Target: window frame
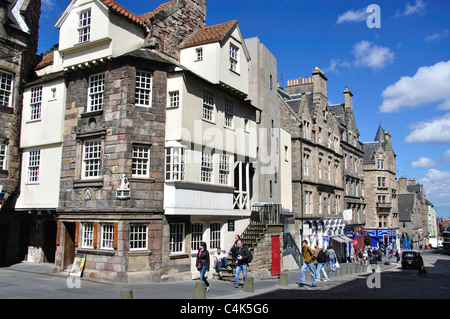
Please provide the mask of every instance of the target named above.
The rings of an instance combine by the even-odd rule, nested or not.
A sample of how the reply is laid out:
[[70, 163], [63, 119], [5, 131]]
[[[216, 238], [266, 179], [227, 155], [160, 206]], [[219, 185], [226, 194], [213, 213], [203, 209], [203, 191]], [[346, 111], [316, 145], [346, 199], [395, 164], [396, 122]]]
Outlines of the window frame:
[[[115, 249], [114, 245], [115, 241], [115, 224], [113, 223], [103, 223], [105, 224], [101, 224], [101, 236], [100, 249], [109, 250], [113, 250]], [[104, 229], [107, 227], [111, 227], [111, 229]]]
[[[80, 44], [89, 43], [91, 40], [91, 33], [92, 17], [92, 13], [90, 7], [89, 9], [82, 11], [78, 13], [78, 21], [77, 32], [78, 38], [77, 43]], [[81, 33], [84, 32], [86, 33]]]
[[232, 43], [230, 43], [229, 52], [229, 67], [231, 71], [239, 74], [240, 73], [239, 70], [240, 65], [239, 60], [239, 52], [240, 50], [238, 46]]
[[[132, 158], [132, 177], [141, 178], [150, 178], [151, 156], [151, 145], [141, 145], [135, 144], [133, 145]], [[146, 170], [145, 174], [138, 172]], [[140, 166], [138, 169], [138, 165]]]
[[0, 170], [4, 170], [5, 171], [7, 170], [8, 160], [8, 141], [4, 140], [0, 140]]
[[[185, 149], [182, 147], [165, 147], [165, 177], [166, 181], [183, 181], [185, 178]], [[179, 160], [176, 163], [175, 159]]]
[[[95, 249], [94, 244], [95, 240], [94, 237], [96, 236], [95, 231], [94, 223], [90, 222], [84, 222], [83, 224], [82, 222], [81, 237], [81, 248], [86, 249]], [[90, 234], [91, 238], [88, 238]]]
[[215, 95], [213, 91], [207, 89], [203, 89], [202, 102], [202, 120], [212, 123], [215, 123], [216, 115], [216, 110]]
[[40, 182], [40, 175], [41, 155], [41, 151], [40, 149], [38, 150], [33, 150], [28, 152], [27, 167], [27, 184], [39, 184]]
[[[129, 250], [132, 251], [147, 251], [148, 249], [149, 236], [148, 235], [148, 225], [146, 224], [131, 224], [130, 226], [129, 237]], [[137, 246], [135, 247], [131, 247], [135, 245]], [[134, 245], [131, 244], [134, 243]], [[135, 238], [132, 237], [134, 236]]]
[[[6, 93], [0, 94], [0, 106], [9, 107], [7, 108], [12, 108], [13, 104], [14, 81], [15, 76], [11, 73], [0, 70], [0, 93], [4, 92]], [[4, 102], [7, 101], [7, 103]]]
[[224, 106], [224, 127], [229, 129], [233, 130], [235, 126], [234, 124], [235, 120], [234, 111], [234, 105], [233, 100], [226, 98], [225, 97]]
[[136, 72], [135, 91], [135, 104], [136, 106], [152, 108], [153, 86], [153, 72], [137, 70]]
[[169, 254], [176, 254], [185, 253], [185, 245], [186, 227], [185, 223], [171, 223], [170, 225], [169, 248]]
[[43, 90], [43, 86], [39, 86], [31, 88], [30, 94], [30, 114], [29, 121], [38, 121], [42, 119], [42, 108]]
[[214, 181], [214, 153], [203, 150], [201, 154], [200, 176], [200, 181], [203, 183], [207, 183], [212, 184]]
[[[104, 101], [104, 96], [106, 81], [106, 77], [105, 73], [94, 74], [89, 76], [88, 83], [88, 99], [87, 108], [86, 112], [89, 113], [103, 111]], [[95, 91], [92, 90], [95, 89]]]
[[[103, 147], [102, 138], [97, 138], [93, 139], [84, 140], [82, 144], [82, 152], [81, 157], [82, 161], [81, 178], [83, 180], [90, 180], [97, 179], [101, 178], [102, 174], [102, 169], [103, 165], [102, 161]], [[86, 158], [86, 150], [87, 144], [93, 142], [97, 142], [97, 145], [93, 145], [88, 147], [94, 147], [96, 146], [100, 149], [96, 151], [91, 151], [97, 156], [90, 158]], [[99, 167], [95, 170], [91, 169], [87, 170], [87, 165], [96, 165]], [[97, 175], [86, 176], [86, 172], [97, 172]], [[93, 162], [97, 160], [97, 163], [86, 163], [89, 162]]]

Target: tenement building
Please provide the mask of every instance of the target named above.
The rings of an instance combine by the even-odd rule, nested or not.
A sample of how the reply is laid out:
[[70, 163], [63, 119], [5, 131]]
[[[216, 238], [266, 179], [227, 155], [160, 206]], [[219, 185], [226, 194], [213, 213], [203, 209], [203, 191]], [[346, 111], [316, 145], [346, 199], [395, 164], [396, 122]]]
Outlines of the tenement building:
[[[345, 236], [344, 210], [351, 209], [356, 218], [363, 213], [362, 193], [356, 191], [357, 187], [361, 187], [362, 181], [361, 174], [361, 151], [358, 139], [358, 134], [353, 120], [351, 94], [346, 90], [344, 107], [329, 106], [327, 95], [327, 79], [321, 69], [317, 68], [312, 72], [312, 77], [302, 78], [288, 81], [285, 91], [279, 89], [281, 125], [291, 133], [292, 171], [292, 192], [293, 210], [296, 221], [296, 243], [306, 238], [311, 245], [319, 244], [324, 247], [333, 246], [341, 260], [346, 259], [351, 251], [351, 238]], [[348, 222], [354, 223], [351, 217]]]
[[366, 213], [365, 244], [369, 246], [382, 248], [391, 245], [395, 247], [399, 247], [398, 230], [399, 224], [398, 197], [397, 199], [398, 187], [398, 182], [396, 176], [396, 155], [393, 148], [389, 132], [383, 129], [380, 124], [373, 142], [363, 142], [364, 156], [363, 166], [364, 174], [364, 192], [366, 204]]
[[20, 123], [22, 108], [22, 84], [32, 80], [34, 74], [33, 69], [36, 64], [36, 55], [37, 49], [41, 0], [35, 0], [23, 1], [13, 0], [0, 1], [0, 120], [1, 124], [0, 137], [0, 263], [14, 262], [23, 260], [26, 256], [28, 251], [28, 237], [30, 229], [35, 229], [34, 220], [28, 213], [23, 214], [13, 211], [20, 192], [19, 184], [20, 178]]

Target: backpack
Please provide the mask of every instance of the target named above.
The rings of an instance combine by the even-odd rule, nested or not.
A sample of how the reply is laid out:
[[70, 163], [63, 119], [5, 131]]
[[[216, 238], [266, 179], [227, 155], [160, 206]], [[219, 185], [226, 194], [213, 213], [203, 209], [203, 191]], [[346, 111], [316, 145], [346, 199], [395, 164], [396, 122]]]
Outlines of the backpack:
[[317, 260], [319, 263], [325, 263], [327, 261], [327, 257], [325, 253], [322, 250], [318, 253]]
[[247, 263], [251, 263], [253, 259], [253, 256], [251, 252], [248, 248], [247, 249], [246, 247], [248, 255], [247, 262]]

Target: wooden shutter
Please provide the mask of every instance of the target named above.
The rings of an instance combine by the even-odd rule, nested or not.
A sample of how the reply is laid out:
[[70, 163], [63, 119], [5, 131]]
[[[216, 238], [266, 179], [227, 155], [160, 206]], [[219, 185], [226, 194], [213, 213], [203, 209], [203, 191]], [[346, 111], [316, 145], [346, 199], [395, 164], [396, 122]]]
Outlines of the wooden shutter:
[[57, 228], [56, 241], [56, 245], [59, 246], [60, 246], [61, 229], [61, 221], [57, 221]]
[[78, 247], [79, 243], [79, 236], [80, 230], [79, 232], [80, 226], [80, 222], [76, 222], [75, 233], [75, 247]]
[[118, 248], [118, 223], [114, 223], [114, 239], [113, 248], [116, 249]]
[[98, 222], [94, 222], [93, 225], [93, 247], [96, 248], [97, 248], [98, 240], [98, 227], [99, 223]]

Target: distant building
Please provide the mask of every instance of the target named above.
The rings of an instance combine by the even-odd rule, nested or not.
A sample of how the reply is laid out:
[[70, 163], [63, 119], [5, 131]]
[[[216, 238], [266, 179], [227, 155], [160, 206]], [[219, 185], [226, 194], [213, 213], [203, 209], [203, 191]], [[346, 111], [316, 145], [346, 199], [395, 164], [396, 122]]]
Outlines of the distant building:
[[373, 142], [363, 142], [364, 158], [363, 164], [364, 176], [364, 196], [366, 204], [366, 215], [365, 238], [366, 244], [375, 247], [384, 247], [388, 245], [398, 247], [400, 243], [398, 236], [399, 221], [398, 202], [398, 182], [396, 178], [396, 155], [393, 148], [389, 132], [384, 130], [380, 125], [378, 128], [377, 133]]

